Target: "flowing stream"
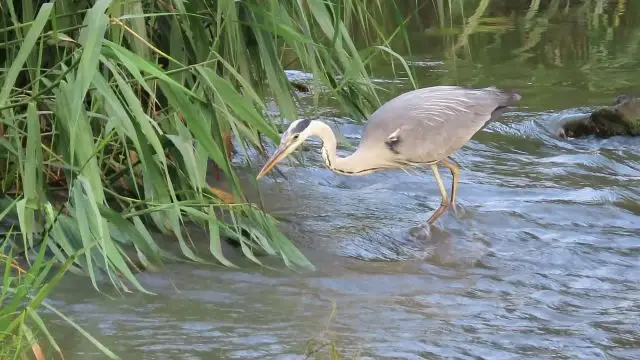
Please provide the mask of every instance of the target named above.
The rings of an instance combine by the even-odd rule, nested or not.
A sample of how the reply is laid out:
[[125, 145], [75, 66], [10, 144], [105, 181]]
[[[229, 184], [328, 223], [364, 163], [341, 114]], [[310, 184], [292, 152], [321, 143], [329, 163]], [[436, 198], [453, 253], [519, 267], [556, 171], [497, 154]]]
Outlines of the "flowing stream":
[[[611, 104], [616, 95], [627, 92], [640, 97], [640, 2], [628, 2], [623, 13], [605, 7], [605, 13], [591, 14], [588, 5], [542, 6], [538, 12], [502, 1], [489, 6], [476, 29], [464, 41], [463, 21], [455, 17], [444, 35], [435, 30], [438, 23], [428, 5], [424, 18], [409, 24], [412, 53], [408, 57], [421, 85], [454, 84], [519, 88], [524, 98], [515, 109], [479, 133], [453, 157], [462, 165], [458, 214], [448, 210], [428, 236], [416, 231], [441, 202], [431, 171], [388, 171], [355, 178], [334, 174], [322, 166], [318, 141], [310, 141], [304, 151], [304, 163], [284, 162], [279, 168], [288, 178], [270, 177], [262, 181], [262, 196], [270, 211], [282, 218], [287, 233], [316, 266], [316, 272], [294, 273], [273, 262], [277, 269], [265, 269], [246, 263], [242, 270], [170, 263], [165, 272], [139, 274], [141, 284], [158, 295], [131, 294], [111, 299], [95, 292], [88, 280], [69, 275], [54, 293], [52, 303], [124, 359], [304, 359], [305, 351], [325, 341], [335, 344], [347, 359], [527, 359], [640, 359], [640, 139], [627, 138], [562, 140], [553, 136], [553, 127], [562, 117]], [[72, 328], [54, 327], [67, 359], [102, 359], [98, 351]], [[359, 141], [361, 127], [331, 109], [320, 115], [355, 146]], [[393, 74], [388, 64], [375, 69], [376, 78], [395, 94], [412, 89], [405, 73]], [[464, 14], [471, 15], [478, 1], [466, 1]], [[463, 42], [455, 60], [449, 49]], [[449, 172], [441, 171], [448, 188]], [[342, 156], [352, 151], [341, 147]]]

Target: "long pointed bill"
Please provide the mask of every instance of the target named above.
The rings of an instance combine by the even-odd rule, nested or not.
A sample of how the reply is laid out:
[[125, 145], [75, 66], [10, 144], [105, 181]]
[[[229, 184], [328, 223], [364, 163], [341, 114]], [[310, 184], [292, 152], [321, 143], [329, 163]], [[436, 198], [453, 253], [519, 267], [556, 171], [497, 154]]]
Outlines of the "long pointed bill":
[[290, 146], [279, 146], [275, 153], [271, 156], [263, 167], [260, 171], [256, 178], [258, 180], [268, 173], [273, 167], [285, 157], [287, 156], [287, 150]]

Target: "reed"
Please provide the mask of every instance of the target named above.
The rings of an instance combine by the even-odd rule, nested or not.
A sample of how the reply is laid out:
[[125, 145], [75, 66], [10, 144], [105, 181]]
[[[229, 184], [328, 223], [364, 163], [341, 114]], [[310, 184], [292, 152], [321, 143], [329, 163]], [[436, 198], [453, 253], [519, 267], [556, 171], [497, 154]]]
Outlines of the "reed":
[[[12, 249], [10, 239], [13, 229], [9, 229], [6, 236], [0, 240], [0, 359], [28, 359], [27, 354], [31, 354], [37, 360], [49, 359], [58, 357], [63, 358], [62, 350], [38, 313], [39, 308], [43, 307], [50, 313], [56, 315], [69, 325], [73, 327], [96, 346], [107, 358], [118, 359], [118, 357], [78, 325], [49, 303], [46, 299], [69, 268], [78, 254], [70, 257], [60, 266], [54, 267], [56, 260], [46, 257], [46, 236], [42, 245], [29, 265], [25, 266], [25, 259], [15, 255]], [[0, 212], [1, 221], [17, 203], [17, 199]]]
[[[401, 58], [385, 44], [401, 32], [397, 28], [389, 33], [375, 20], [395, 6], [392, 1], [348, 0], [308, 0], [293, 2], [252, 0], [168, 1], [132, 0], [103, 0], [91, 1], [60, 0], [53, 2], [29, 1], [5, 1], [0, 8], [0, 80], [0, 210], [6, 218], [0, 227], [4, 241], [2, 259], [5, 266], [3, 292], [13, 302], [0, 313], [0, 344], [19, 332], [34, 348], [37, 336], [23, 324], [29, 317], [44, 337], [55, 343], [34, 310], [66, 270], [87, 276], [99, 292], [107, 282], [120, 292], [147, 291], [136, 279], [135, 272], [177, 257], [159, 244], [153, 234], [164, 233], [178, 241], [182, 260], [206, 263], [209, 255], [225, 266], [236, 266], [222, 253], [222, 240], [232, 237], [246, 257], [260, 264], [258, 253], [280, 257], [288, 267], [314, 267], [279, 229], [275, 219], [245, 197], [238, 169], [231, 165], [233, 156], [241, 156], [252, 169], [250, 151], [264, 154], [262, 140], [277, 142], [282, 125], [299, 117], [297, 90], [312, 88], [314, 105], [331, 98], [353, 119], [363, 119], [380, 104], [375, 87], [368, 74], [369, 63], [378, 56]], [[198, 254], [184, 225], [197, 225], [208, 233], [210, 254]], [[284, 72], [289, 67], [312, 73], [314, 79], [306, 87], [291, 83]], [[208, 175], [214, 169], [225, 177], [226, 188], [213, 183]], [[54, 263], [61, 270], [51, 279], [43, 279]], [[266, 103], [271, 101], [277, 106], [278, 114], [266, 112]], [[26, 287], [39, 291], [33, 298], [21, 294]], [[17, 256], [27, 261], [22, 268], [14, 264]], [[354, 40], [353, 30], [363, 35]], [[18, 279], [15, 271], [27, 272]], [[19, 340], [14, 349], [23, 349]]]
[[[390, 3], [362, 0], [281, 2], [277, 1], [133, 1], [99, 0], [89, 7], [83, 2], [69, 0], [35, 6], [36, 2], [10, 2], [2, 10], [5, 63], [0, 91], [0, 189], [6, 203], [19, 199], [12, 214], [19, 220], [19, 236], [14, 243], [20, 243], [23, 251], [33, 251], [46, 229], [50, 238], [46, 246], [61, 263], [82, 249], [74, 264], [99, 289], [98, 273], [104, 276], [120, 290], [129, 291], [129, 286], [146, 292], [133, 275], [138, 268], [153, 265], [173, 256], [158, 245], [152, 234], [159, 232], [175, 237], [186, 260], [201, 262], [208, 261], [194, 250], [184, 229], [186, 223], [199, 225], [209, 233], [210, 253], [223, 265], [234, 266], [221, 251], [221, 238], [234, 238], [247, 258], [260, 262], [255, 252], [281, 257], [288, 266], [313, 268], [303, 254], [279, 231], [273, 218], [245, 198], [237, 170], [232, 165], [231, 138], [235, 141], [236, 152], [252, 167], [249, 151], [263, 152], [262, 138], [277, 142], [282, 121], [297, 119], [296, 87], [286, 78], [284, 59], [290, 59], [292, 66], [313, 74], [312, 88], [316, 105], [328, 97], [337, 99], [347, 114], [361, 120], [380, 104], [366, 67], [376, 54], [400, 58], [389, 48], [380, 44], [391, 39], [374, 22]], [[213, 166], [223, 174], [229, 186], [224, 189], [211, 185], [207, 175]], [[357, 46], [349, 32], [354, 28], [367, 29], [363, 46]], [[268, 114], [265, 103], [271, 99], [277, 105], [278, 115]]]

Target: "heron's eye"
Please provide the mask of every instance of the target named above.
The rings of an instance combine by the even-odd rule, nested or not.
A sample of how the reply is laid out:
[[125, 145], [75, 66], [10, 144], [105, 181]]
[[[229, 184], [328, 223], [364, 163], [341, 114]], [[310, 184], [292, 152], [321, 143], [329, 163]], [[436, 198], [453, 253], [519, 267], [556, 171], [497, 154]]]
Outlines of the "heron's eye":
[[299, 134], [294, 134], [292, 137], [293, 140], [297, 140], [299, 138]]

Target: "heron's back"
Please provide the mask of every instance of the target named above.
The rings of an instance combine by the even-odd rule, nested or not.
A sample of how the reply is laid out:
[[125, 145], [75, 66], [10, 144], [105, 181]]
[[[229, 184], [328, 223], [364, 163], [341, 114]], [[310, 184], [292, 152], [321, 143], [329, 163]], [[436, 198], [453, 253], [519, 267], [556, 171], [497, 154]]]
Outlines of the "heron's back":
[[415, 163], [427, 163], [443, 159], [464, 145], [473, 135], [490, 121], [498, 117], [504, 109], [520, 99], [520, 95], [499, 90], [495, 88], [472, 89], [455, 86], [436, 86], [411, 91], [403, 94], [382, 105], [367, 121], [359, 151], [369, 153], [386, 161], [405, 161]]

